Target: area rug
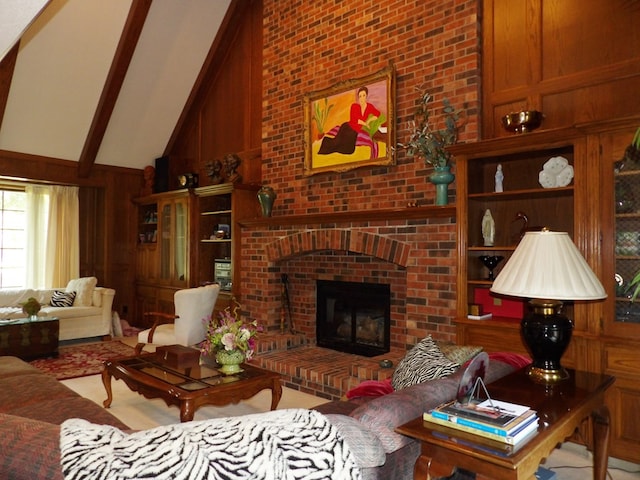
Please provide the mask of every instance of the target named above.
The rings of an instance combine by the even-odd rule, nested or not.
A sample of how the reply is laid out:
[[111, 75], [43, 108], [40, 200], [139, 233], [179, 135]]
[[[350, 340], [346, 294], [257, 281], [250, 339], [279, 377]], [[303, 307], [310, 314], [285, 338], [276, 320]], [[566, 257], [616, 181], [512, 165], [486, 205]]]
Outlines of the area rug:
[[107, 359], [125, 356], [129, 356], [134, 354], [133, 348], [119, 341], [108, 341], [96, 343], [63, 346], [59, 347], [59, 356], [56, 358], [37, 359], [28, 363], [60, 380], [80, 377], [98, 374], [102, 371], [102, 362]]

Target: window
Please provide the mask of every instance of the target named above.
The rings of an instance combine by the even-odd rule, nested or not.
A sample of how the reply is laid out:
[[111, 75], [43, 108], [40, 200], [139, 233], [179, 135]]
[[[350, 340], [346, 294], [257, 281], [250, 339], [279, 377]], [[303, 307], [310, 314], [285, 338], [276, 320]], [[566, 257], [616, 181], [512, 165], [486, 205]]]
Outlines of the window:
[[26, 225], [26, 192], [17, 190], [0, 190], [0, 288], [24, 287], [26, 275], [25, 256], [26, 235], [25, 231]]

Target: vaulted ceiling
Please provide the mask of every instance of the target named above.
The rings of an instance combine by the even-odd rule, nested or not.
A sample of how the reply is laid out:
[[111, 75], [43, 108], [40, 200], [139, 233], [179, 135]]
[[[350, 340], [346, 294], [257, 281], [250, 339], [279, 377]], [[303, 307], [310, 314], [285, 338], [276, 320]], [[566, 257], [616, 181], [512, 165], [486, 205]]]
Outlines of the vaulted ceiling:
[[[88, 175], [94, 163], [140, 168], [153, 163], [154, 159], [164, 154], [204, 62], [233, 0], [28, 0], [7, 0], [1, 14], [0, 54], [5, 53], [0, 62], [0, 149], [79, 162], [79, 176]], [[13, 45], [13, 40], [4, 25], [11, 25], [19, 41]]]

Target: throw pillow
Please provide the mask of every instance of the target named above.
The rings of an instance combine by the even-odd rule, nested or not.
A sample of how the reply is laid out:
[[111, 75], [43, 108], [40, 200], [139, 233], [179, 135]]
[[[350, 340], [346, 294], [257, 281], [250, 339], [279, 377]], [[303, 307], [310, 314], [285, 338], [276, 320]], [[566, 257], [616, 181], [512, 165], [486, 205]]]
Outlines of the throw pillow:
[[92, 300], [93, 292], [97, 284], [97, 277], [83, 277], [81, 278], [70, 280], [65, 289], [66, 292], [76, 292], [76, 298], [74, 302], [74, 306], [92, 306]]
[[58, 307], [72, 307], [74, 303], [76, 296], [75, 292], [67, 292], [55, 290], [52, 294], [51, 300], [50, 302], [51, 306]]
[[399, 363], [392, 376], [392, 385], [396, 391], [407, 387], [427, 381], [447, 376], [455, 372], [459, 368], [459, 364], [451, 361], [442, 353], [430, 335], [429, 335], [410, 350], [406, 355]]
[[483, 350], [483, 346], [461, 346], [449, 343], [447, 344], [438, 343], [438, 346], [441, 351], [447, 358], [453, 362], [463, 365], [474, 357]]

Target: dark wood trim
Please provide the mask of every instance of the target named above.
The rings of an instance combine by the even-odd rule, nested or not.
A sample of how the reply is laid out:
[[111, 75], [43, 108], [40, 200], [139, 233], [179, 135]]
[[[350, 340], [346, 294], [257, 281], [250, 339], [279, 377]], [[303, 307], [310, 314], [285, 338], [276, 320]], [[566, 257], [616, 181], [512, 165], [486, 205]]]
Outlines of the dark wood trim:
[[0, 127], [1, 127], [9, 94], [11, 83], [19, 49], [20, 41], [18, 41], [10, 51], [5, 56], [0, 63]]
[[232, 0], [227, 11], [192, 89], [165, 149], [163, 155], [169, 155], [173, 152], [176, 142], [180, 139], [184, 127], [189, 118], [204, 102], [208, 91], [205, 87], [214, 83], [216, 77], [222, 73], [222, 68], [229, 51], [234, 46], [235, 33], [243, 24], [245, 17], [251, 12], [251, 1], [241, 0]]
[[312, 214], [306, 215], [286, 215], [266, 218], [250, 219], [243, 219], [238, 222], [242, 227], [277, 226], [288, 226], [308, 224], [332, 224], [365, 221], [410, 220], [419, 220], [437, 218], [450, 218], [455, 220], [456, 212], [455, 206], [435, 206], [413, 207], [357, 211]]
[[132, 4], [112, 63], [91, 125], [78, 163], [78, 176], [84, 178], [89, 176], [114, 108], [146, 19], [148, 13], [151, 6], [152, 0], [135, 0]]

